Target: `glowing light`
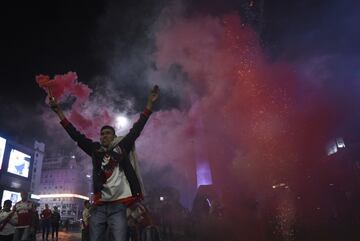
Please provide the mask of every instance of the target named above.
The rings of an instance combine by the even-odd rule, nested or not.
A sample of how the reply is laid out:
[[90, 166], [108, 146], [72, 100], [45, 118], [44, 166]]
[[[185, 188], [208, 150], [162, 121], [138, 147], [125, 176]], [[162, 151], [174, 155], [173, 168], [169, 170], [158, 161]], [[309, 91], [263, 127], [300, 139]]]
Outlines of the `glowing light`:
[[202, 162], [198, 161], [197, 166], [197, 172], [196, 170], [197, 178], [197, 184], [198, 188], [200, 185], [211, 185], [212, 183], [212, 177], [210, 167], [208, 161], [204, 161], [204, 159]]
[[280, 184], [273, 185], [272, 188], [275, 189], [281, 187], [283, 187], [287, 189], [290, 187], [284, 183], [278, 183]]
[[340, 138], [336, 138], [335, 141], [333, 141], [329, 142], [328, 146], [327, 147], [327, 153], [329, 156], [336, 153], [339, 150], [337, 149], [345, 148], [345, 143], [343, 139], [344, 138], [338, 137]]
[[339, 137], [341, 138], [336, 138], [336, 143], [338, 148], [345, 148], [345, 144], [343, 138]]
[[77, 198], [87, 200], [89, 200], [89, 198], [85, 196], [77, 194], [45, 194], [41, 195], [38, 195], [40, 199], [45, 198], [66, 198], [64, 197]]
[[30, 198], [32, 199], [36, 199], [39, 200], [40, 198], [40, 196], [39, 195], [31, 194]]
[[0, 170], [1, 168], [3, 159], [6, 143], [6, 139], [5, 139], [1, 137], [0, 138]]
[[123, 129], [128, 127], [130, 121], [129, 120], [126, 116], [122, 115], [120, 115], [116, 117], [116, 128], [119, 129]]
[[89, 178], [92, 176], [89, 174], [87, 174], [86, 177]]
[[75, 156], [73, 155], [70, 157], [73, 159], [75, 159]]
[[160, 201], [164, 201], [164, 197], [162, 196], [160, 196]]

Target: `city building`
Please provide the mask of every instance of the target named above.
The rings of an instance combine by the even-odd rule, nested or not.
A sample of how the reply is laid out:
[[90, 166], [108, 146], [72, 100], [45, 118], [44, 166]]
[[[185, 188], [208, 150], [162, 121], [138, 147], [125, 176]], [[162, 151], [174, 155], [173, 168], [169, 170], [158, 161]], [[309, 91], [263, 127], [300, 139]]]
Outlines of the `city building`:
[[45, 144], [37, 141], [35, 141], [34, 146], [34, 158], [32, 172], [31, 186], [30, 190], [32, 195], [31, 197], [37, 200], [40, 198], [35, 194], [39, 193], [38, 187], [40, 186], [42, 167], [45, 154]]
[[75, 156], [60, 156], [54, 157], [45, 158], [43, 164], [40, 182], [36, 190], [39, 198], [40, 198], [40, 211], [44, 209], [47, 203], [52, 210], [54, 206], [57, 206], [60, 212], [62, 220], [69, 220], [70, 222], [77, 221], [81, 218], [81, 212], [83, 208], [83, 201], [89, 199], [88, 197], [90, 193], [90, 175], [86, 174], [81, 166], [77, 162]]

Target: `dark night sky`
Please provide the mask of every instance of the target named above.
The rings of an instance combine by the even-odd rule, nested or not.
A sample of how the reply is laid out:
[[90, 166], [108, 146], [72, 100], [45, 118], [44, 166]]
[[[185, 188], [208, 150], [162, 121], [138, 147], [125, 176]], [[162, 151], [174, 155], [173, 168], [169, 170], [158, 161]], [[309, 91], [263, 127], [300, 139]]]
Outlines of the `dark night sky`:
[[[0, 134], [27, 144], [34, 138], [45, 138], [44, 134], [34, 127], [41, 127], [41, 121], [35, 120], [16, 125], [18, 120], [32, 119], [31, 116], [41, 114], [42, 110], [37, 106], [43, 102], [44, 92], [35, 84], [34, 77], [40, 73], [50, 74], [63, 73], [72, 70], [78, 73], [81, 81], [93, 86], [97, 83], [92, 80], [97, 76], [106, 75], [108, 58], [116, 58], [111, 41], [111, 37], [122, 38], [124, 43], [119, 48], [129, 49], [148, 40], [144, 33], [162, 7], [166, 5], [164, 1], [122, 1], [118, 4], [113, 1], [64, 1], [36, 1], [27, 6], [16, 3], [1, 8], [1, 60], [0, 69], [1, 77], [0, 100]], [[325, 64], [327, 68], [332, 70], [326, 87], [340, 90], [336, 98], [350, 98], [343, 103], [359, 104], [358, 94], [359, 90], [360, 36], [357, 25], [360, 19], [358, 15], [359, 5], [358, 1], [349, 1], [309, 0], [301, 1], [275, 0], [264, 1], [264, 6], [261, 39], [264, 50], [270, 59], [286, 61], [297, 66], [302, 66], [317, 55], [337, 56]], [[227, 12], [240, 11], [245, 19], [250, 17], [243, 11], [244, 1], [201, 1], [183, 1], [189, 13], [220, 15]], [[117, 10], [119, 16], [112, 22], [116, 27], [116, 33], [113, 26], [108, 27], [105, 23], [112, 23], [106, 17], [108, 13]], [[350, 122], [354, 123], [359, 119], [355, 113]], [[135, 88], [129, 91], [129, 95], [137, 95]]]

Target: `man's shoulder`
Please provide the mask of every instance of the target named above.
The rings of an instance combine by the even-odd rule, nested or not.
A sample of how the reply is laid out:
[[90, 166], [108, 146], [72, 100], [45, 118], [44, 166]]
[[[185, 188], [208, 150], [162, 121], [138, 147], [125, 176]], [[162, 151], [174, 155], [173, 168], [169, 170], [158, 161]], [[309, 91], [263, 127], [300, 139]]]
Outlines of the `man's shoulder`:
[[33, 202], [32, 202], [28, 200], [26, 201], [19, 201], [14, 205], [17, 206], [22, 206], [33, 205]]

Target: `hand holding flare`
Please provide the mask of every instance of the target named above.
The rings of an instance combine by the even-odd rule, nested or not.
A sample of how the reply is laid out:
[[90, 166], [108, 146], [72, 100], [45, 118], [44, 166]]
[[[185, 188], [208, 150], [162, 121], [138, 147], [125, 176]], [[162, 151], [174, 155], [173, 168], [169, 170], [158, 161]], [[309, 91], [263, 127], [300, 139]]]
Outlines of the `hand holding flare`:
[[50, 80], [50, 77], [46, 75], [40, 75], [36, 76], [36, 81], [40, 87], [45, 88], [43, 89], [48, 89], [49, 100], [54, 100], [54, 97], [52, 93], [52, 89], [51, 88], [53, 84], [53, 80]]
[[51, 108], [54, 112], [58, 114], [59, 118], [62, 119], [64, 118], [64, 115], [61, 109], [56, 101], [55, 97], [54, 97], [52, 92], [52, 88], [54, 81], [55, 80], [50, 80], [50, 77], [46, 75], [40, 75], [36, 76], [36, 81], [40, 87], [41, 87], [48, 90], [49, 99], [49, 103]]

